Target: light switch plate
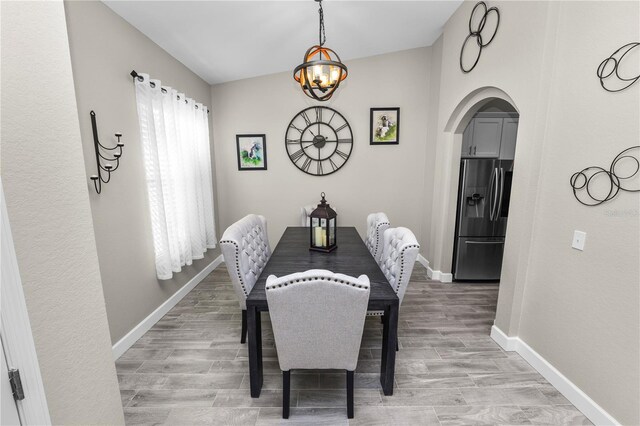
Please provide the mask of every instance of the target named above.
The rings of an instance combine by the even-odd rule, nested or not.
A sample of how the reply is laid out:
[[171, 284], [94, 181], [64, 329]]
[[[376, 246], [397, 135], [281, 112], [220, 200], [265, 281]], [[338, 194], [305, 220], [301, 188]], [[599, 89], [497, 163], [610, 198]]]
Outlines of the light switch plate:
[[586, 233], [581, 231], [575, 230], [574, 233], [572, 245], [573, 248], [583, 251], [584, 249], [586, 238]]

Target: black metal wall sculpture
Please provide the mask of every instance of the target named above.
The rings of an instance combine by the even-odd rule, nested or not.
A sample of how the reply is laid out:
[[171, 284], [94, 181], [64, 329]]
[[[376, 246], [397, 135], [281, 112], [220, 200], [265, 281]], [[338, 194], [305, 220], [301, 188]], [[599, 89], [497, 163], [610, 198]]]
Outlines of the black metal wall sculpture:
[[626, 55], [631, 51], [639, 46], [640, 46], [640, 42], [631, 42], [619, 48], [607, 58], [601, 62], [597, 69], [597, 75], [600, 80], [600, 84], [606, 91], [613, 92], [619, 92], [631, 86], [640, 78], [640, 74], [629, 77], [624, 77], [620, 75], [619, 70], [621, 64]]
[[[469, 32], [462, 46], [460, 54], [460, 68], [464, 73], [468, 73], [474, 69], [480, 58], [482, 49], [490, 44], [496, 35], [499, 27], [500, 19], [500, 15], [499, 10], [495, 7], [488, 8], [485, 2], [481, 1], [475, 5], [469, 19]], [[469, 67], [465, 67], [463, 56], [468, 43], [471, 39], [475, 39], [478, 46], [478, 50], [473, 64]], [[495, 29], [487, 42], [483, 41], [482, 32], [486, 29], [487, 19], [493, 12], [496, 17]], [[482, 12], [483, 14], [477, 25], [477, 27], [474, 31], [473, 25], [474, 17], [479, 8], [482, 8]]]
[[[598, 166], [589, 166], [573, 174], [570, 179], [570, 183], [575, 197], [580, 203], [586, 206], [597, 206], [613, 199], [620, 191], [633, 192], [640, 192], [640, 185], [634, 186], [628, 182], [637, 175], [640, 169], [640, 146], [633, 146], [624, 150], [617, 155], [612, 162], [608, 170]], [[603, 196], [594, 194], [594, 190], [591, 186], [596, 176], [606, 177], [608, 181], [605, 185], [603, 193], [608, 192]], [[623, 174], [615, 170], [620, 167], [622, 161], [627, 162], [629, 170]]]
[[[100, 194], [102, 187], [102, 183], [108, 183], [111, 177], [111, 173], [115, 171], [119, 166], [120, 159], [124, 145], [120, 140], [122, 133], [114, 133], [117, 140], [116, 146], [110, 148], [103, 145], [99, 142], [96, 121], [96, 115], [94, 111], [90, 112], [93, 134], [96, 162], [98, 174], [90, 176], [90, 178], [93, 182], [97, 193]], [[107, 157], [108, 153], [112, 155], [112, 158]], [[105, 179], [103, 172], [107, 173]], [[110, 152], [117, 150], [117, 152]]]

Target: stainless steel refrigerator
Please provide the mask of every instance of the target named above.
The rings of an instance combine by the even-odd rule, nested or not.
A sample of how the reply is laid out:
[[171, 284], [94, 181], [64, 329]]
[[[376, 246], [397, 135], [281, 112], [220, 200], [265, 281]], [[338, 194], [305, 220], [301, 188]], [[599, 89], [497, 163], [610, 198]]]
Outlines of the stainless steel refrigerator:
[[513, 161], [496, 159], [466, 159], [461, 162], [460, 182], [458, 197], [456, 236], [454, 247], [453, 274], [455, 280], [499, 280], [501, 270], [511, 188]]

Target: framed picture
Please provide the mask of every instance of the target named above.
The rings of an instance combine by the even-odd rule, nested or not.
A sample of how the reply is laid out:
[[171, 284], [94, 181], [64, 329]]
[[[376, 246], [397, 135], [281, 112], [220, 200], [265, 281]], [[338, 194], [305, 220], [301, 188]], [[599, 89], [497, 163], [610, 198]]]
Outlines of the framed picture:
[[370, 145], [399, 144], [400, 122], [400, 107], [391, 107], [389, 108], [370, 108]]
[[266, 134], [245, 134], [243, 135], [236, 135], [237, 150], [238, 170], [267, 170]]

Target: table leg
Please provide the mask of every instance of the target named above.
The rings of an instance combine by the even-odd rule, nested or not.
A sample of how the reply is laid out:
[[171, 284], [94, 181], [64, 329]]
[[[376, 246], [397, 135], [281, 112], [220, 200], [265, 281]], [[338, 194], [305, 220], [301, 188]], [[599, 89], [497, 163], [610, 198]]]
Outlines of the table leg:
[[397, 338], [398, 320], [398, 303], [386, 306], [384, 316], [383, 337], [380, 381], [382, 386], [384, 395], [393, 395]]
[[263, 381], [262, 345], [261, 338], [261, 312], [255, 307], [251, 306], [247, 306], [248, 340], [249, 366], [250, 374], [250, 393], [252, 398], [259, 398]]

